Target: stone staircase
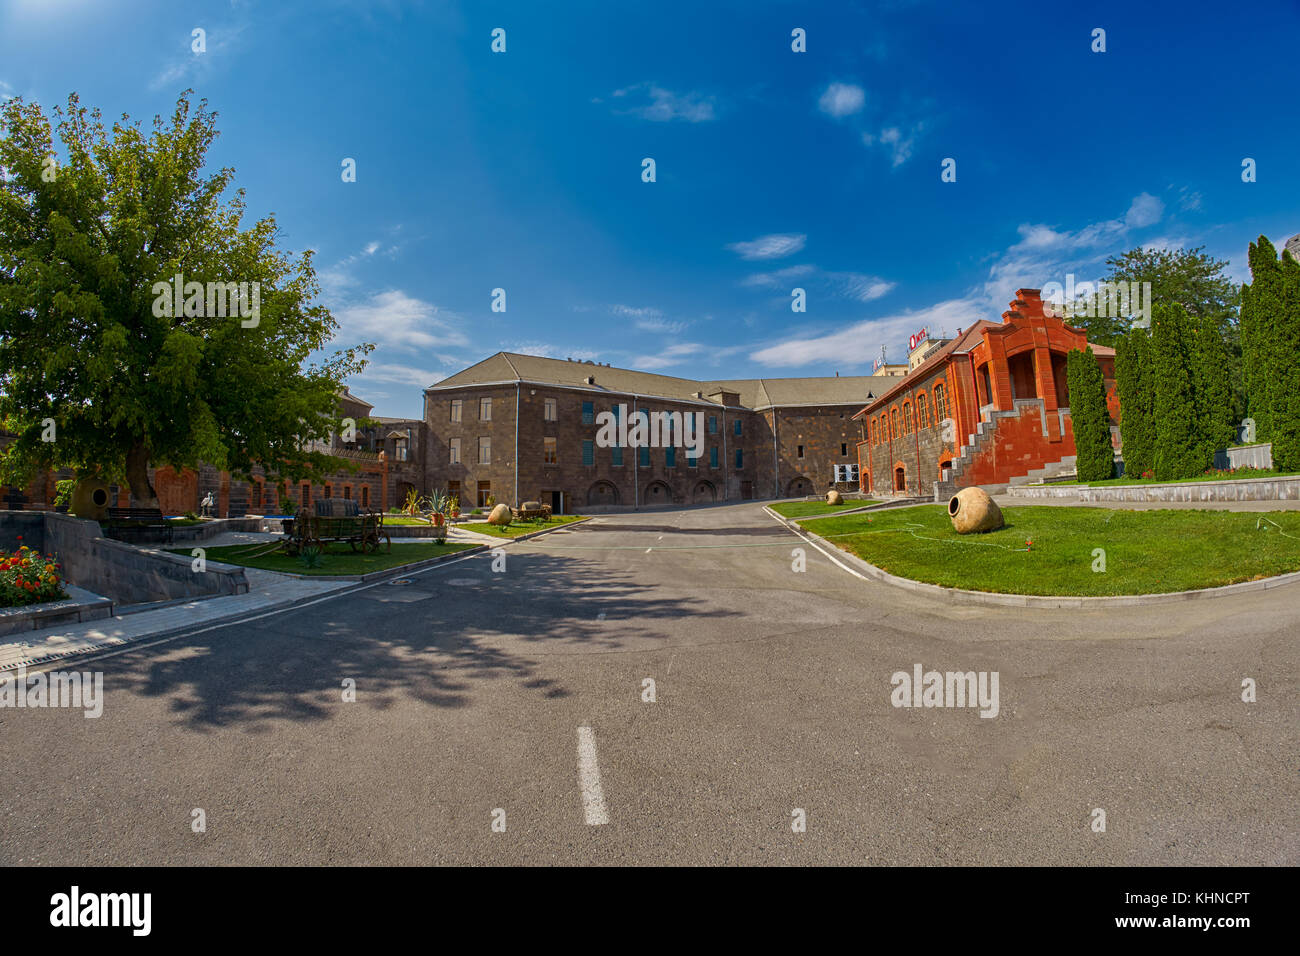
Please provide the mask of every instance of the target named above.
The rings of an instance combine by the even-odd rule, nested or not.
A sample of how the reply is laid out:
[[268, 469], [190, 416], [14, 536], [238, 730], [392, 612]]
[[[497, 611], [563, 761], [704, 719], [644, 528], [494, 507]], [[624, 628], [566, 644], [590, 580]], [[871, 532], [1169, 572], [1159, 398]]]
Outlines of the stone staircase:
[[[934, 501], [944, 503], [962, 486], [960, 480], [967, 466], [984, 448], [988, 443], [995, 441], [998, 425], [1003, 419], [1020, 416], [1024, 410], [1021, 402], [1016, 402], [1017, 407], [1011, 410], [993, 410], [987, 419], [981, 419], [975, 434], [969, 434], [960, 456], [954, 461], [946, 480], [934, 482]], [[1010, 477], [1009, 483], [983, 486], [990, 494], [1003, 493], [1010, 486], [1060, 478], [1075, 473], [1077, 456], [1070, 455], [1030, 470], [1024, 475]], [[1038, 404], [1041, 409], [1041, 403], [1029, 399], [1022, 404]]]

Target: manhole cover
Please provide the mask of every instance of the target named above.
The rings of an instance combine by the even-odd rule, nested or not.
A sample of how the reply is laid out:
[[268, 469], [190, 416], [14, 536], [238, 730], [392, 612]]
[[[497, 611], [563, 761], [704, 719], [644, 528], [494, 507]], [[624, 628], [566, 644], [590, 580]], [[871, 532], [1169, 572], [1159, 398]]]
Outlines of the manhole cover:
[[409, 585], [413, 583], [411, 579], [401, 578], [399, 579], [395, 579], [389, 582], [390, 585], [395, 586]]

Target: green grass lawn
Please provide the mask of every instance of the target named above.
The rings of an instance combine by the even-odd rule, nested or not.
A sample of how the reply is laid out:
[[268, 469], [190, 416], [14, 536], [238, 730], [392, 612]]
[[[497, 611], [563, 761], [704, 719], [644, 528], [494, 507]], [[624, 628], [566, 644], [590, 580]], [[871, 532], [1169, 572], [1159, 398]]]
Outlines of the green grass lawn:
[[431, 526], [428, 518], [413, 517], [404, 515], [384, 514], [384, 526], [418, 526], [427, 527]]
[[[342, 575], [365, 574], [468, 549], [477, 546], [472, 544], [450, 543], [438, 544], [431, 541], [426, 543], [394, 543], [390, 552], [383, 549], [364, 555], [359, 552], [352, 552], [347, 544], [330, 544], [321, 558], [320, 567], [308, 568], [296, 557], [292, 557], [281, 551], [265, 552], [272, 542], [207, 548], [205, 558], [210, 561], [280, 572], [311, 575]], [[191, 549], [168, 549], [173, 553], [191, 557]]]
[[[1213, 587], [1300, 570], [1300, 512], [1261, 513], [1181, 510], [1126, 511], [1083, 507], [1024, 506], [1003, 509], [1006, 527], [986, 534], [957, 535], [943, 505], [926, 505], [876, 513], [811, 519], [800, 522], [807, 530], [895, 575], [952, 588], [1037, 595], [1100, 596], [1155, 593]], [[1094, 571], [1095, 548], [1104, 550], [1105, 571]]]
[[557, 527], [579, 520], [582, 516], [576, 515], [553, 516], [550, 520], [526, 521], [515, 521], [510, 525], [504, 528], [480, 522], [462, 523], [457, 526], [468, 530], [498, 537], [511, 538], [541, 530]]
[[858, 508], [877, 503], [874, 499], [854, 500], [845, 499], [844, 503], [837, 505], [829, 505], [822, 501], [809, 501], [781, 502], [770, 505], [771, 509], [784, 517], [793, 519], [831, 514], [854, 508]]
[[1287, 472], [1270, 469], [1241, 468], [1231, 472], [1217, 472], [1184, 479], [1170, 480], [1160, 480], [1152, 478], [1122, 477], [1090, 482], [1052, 482], [1051, 485], [1083, 485], [1089, 487], [1098, 487], [1124, 485], [1170, 484], [1211, 481], [1236, 480], [1244, 479], [1295, 476], [1297, 472]]

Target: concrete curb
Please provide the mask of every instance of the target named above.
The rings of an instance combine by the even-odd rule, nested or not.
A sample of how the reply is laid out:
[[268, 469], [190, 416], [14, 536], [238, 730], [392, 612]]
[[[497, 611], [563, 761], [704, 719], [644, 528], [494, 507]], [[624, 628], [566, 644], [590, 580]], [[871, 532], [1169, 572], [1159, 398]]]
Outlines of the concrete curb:
[[858, 576], [937, 598], [951, 604], [1018, 607], [1092, 609], [1170, 604], [1262, 591], [1300, 582], [1300, 572], [1293, 572], [1256, 581], [1243, 582], [1219, 587], [1141, 595], [1125, 595], [1100, 597], [1024, 595], [951, 588], [893, 575], [848, 552], [835, 547], [819, 536], [765, 507], [766, 512], [797, 535], [815, 546], [834, 560], [846, 562]]
[[[407, 573], [437, 564], [452, 559], [462, 557], [488, 550], [490, 546], [486, 544], [476, 544], [471, 547], [405, 564], [360, 575], [334, 575], [322, 574], [314, 575], [277, 571], [269, 572], [293, 579], [312, 581], [336, 581], [346, 583], [366, 583], [383, 580], [389, 577], [400, 577], [403, 573]], [[208, 565], [217, 565], [221, 567], [245, 567], [241, 565], [229, 565], [216, 561], [209, 561]]]

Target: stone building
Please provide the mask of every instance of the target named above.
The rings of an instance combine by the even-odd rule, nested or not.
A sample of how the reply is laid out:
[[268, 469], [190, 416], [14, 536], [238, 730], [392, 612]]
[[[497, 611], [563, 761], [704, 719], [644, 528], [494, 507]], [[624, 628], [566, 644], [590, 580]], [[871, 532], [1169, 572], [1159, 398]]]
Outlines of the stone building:
[[[862, 490], [876, 495], [945, 496], [959, 487], [1001, 485], [1017, 480], [1073, 470], [1075, 450], [1066, 379], [1067, 352], [1087, 347], [1085, 334], [1045, 311], [1039, 290], [1020, 289], [999, 323], [983, 319], [948, 341], [928, 347], [928, 353], [905, 377], [893, 383], [853, 416], [865, 425], [865, 437], [857, 446]], [[1113, 426], [1118, 422], [1119, 407], [1114, 384], [1114, 349], [1093, 344], [1093, 352], [1102, 369]]]
[[[428, 449], [426, 481], [430, 487], [445, 487], [460, 498], [462, 509], [497, 502], [541, 501], [559, 512], [688, 504], [810, 494], [828, 489], [835, 482], [835, 466], [855, 466], [854, 448], [862, 433], [851, 414], [881, 386], [881, 378], [857, 377], [699, 381], [591, 363], [500, 352], [428, 388], [424, 394]], [[692, 459], [680, 442], [671, 447], [602, 447], [598, 440], [600, 415], [622, 407], [629, 416], [642, 413], [702, 414], [705, 428], [699, 456]]]

